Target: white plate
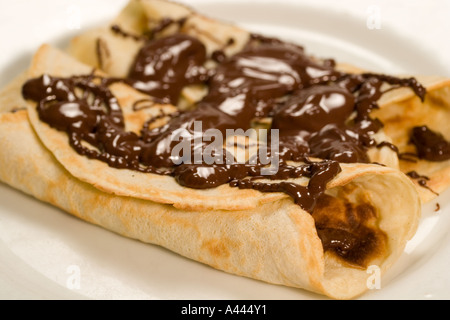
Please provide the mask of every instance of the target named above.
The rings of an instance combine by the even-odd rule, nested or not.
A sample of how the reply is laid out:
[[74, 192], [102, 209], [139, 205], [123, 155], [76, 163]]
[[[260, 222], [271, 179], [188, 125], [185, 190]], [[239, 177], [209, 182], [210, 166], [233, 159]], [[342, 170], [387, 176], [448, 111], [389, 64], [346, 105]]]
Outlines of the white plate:
[[[127, 239], [76, 219], [63, 212], [27, 196], [7, 186], [0, 184], [0, 299], [72, 299], [81, 298], [104, 299], [320, 299], [324, 297], [300, 290], [265, 283], [228, 274], [184, 258], [164, 249]], [[431, 5], [424, 2], [407, 1], [414, 6], [400, 8], [379, 0], [374, 8], [368, 1], [340, 1], [341, 7], [329, 0], [310, 3], [303, 1], [188, 1], [194, 8], [209, 15], [237, 23], [254, 31], [301, 43], [309, 53], [350, 63], [379, 72], [397, 73], [450, 75], [449, 62], [450, 51], [448, 44], [441, 40], [448, 38], [449, 23], [447, 19], [450, 7], [446, 1], [434, 1]], [[14, 76], [26, 68], [34, 51], [43, 41], [62, 47], [73, 35], [110, 19], [126, 4], [127, 0], [32, 1], [17, 0], [0, 3], [0, 33], [2, 44], [0, 59], [0, 86], [5, 85]], [[383, 281], [380, 290], [371, 290], [360, 299], [450, 299], [450, 277], [447, 270], [450, 260], [450, 236], [446, 233], [450, 226], [450, 190], [424, 208], [424, 215], [418, 233], [408, 245], [402, 257]], [[380, 29], [369, 29], [368, 26], [377, 26], [377, 22], [381, 22]], [[437, 202], [442, 209], [435, 212]]]

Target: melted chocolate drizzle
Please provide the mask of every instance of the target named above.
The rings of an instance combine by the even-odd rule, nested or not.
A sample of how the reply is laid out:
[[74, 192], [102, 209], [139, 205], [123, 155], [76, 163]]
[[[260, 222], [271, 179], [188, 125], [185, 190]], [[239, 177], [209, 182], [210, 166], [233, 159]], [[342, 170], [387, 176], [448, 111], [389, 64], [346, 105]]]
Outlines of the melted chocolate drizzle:
[[[378, 107], [376, 102], [382, 94], [381, 85], [387, 83], [395, 87], [409, 86], [422, 100], [426, 90], [413, 79], [400, 79], [384, 75], [370, 74], [353, 75], [337, 71], [333, 60], [318, 61], [306, 55], [302, 47], [276, 39], [253, 35], [245, 48], [231, 57], [222, 56], [216, 69], [207, 70], [204, 66], [207, 59], [205, 46], [197, 39], [187, 35], [178, 33], [160, 38], [149, 37], [137, 56], [127, 79], [105, 79], [91, 75], [66, 78], [58, 78], [47, 75], [28, 81], [23, 88], [23, 96], [38, 103], [37, 109], [41, 120], [58, 130], [67, 132], [71, 146], [80, 154], [106, 162], [113, 167], [173, 176], [183, 186], [199, 189], [211, 188], [227, 183], [234, 187], [255, 189], [264, 192], [286, 192], [304, 209], [312, 213], [317, 198], [324, 192], [326, 184], [341, 171], [339, 162], [369, 162], [366, 150], [376, 144], [370, 136], [382, 127], [382, 122], [370, 117], [370, 112]], [[272, 118], [271, 129], [279, 129], [279, 150], [267, 150], [279, 156], [279, 169], [273, 176], [262, 176], [261, 169], [265, 167], [260, 163], [228, 164], [199, 164], [183, 163], [175, 165], [171, 153], [178, 141], [172, 141], [172, 134], [181, 128], [185, 129], [191, 142], [196, 139], [195, 121], [201, 121], [203, 134], [209, 129], [219, 130], [225, 137], [226, 129], [249, 129], [257, 118]], [[142, 128], [141, 135], [126, 131], [121, 109], [108, 86], [117, 81], [122, 81], [156, 98], [160, 102], [177, 104], [184, 86], [200, 82], [208, 86], [209, 92], [192, 110], [178, 113], [170, 118], [166, 125], [152, 130], [147, 125]], [[281, 181], [266, 183], [259, 179], [282, 180], [301, 176], [309, 177], [310, 181], [307, 186]], [[288, 160], [305, 162], [304, 166], [294, 167], [287, 164]], [[320, 162], [309, 161], [310, 157], [322, 158]], [[90, 148], [81, 142], [88, 142], [94, 148]], [[162, 29], [173, 22], [162, 24]], [[207, 147], [202, 141], [201, 149]]]
[[[225, 184], [242, 189], [254, 189], [263, 192], [282, 192], [287, 194], [302, 208], [312, 214], [327, 185], [341, 170], [340, 163], [370, 162], [366, 151], [372, 147], [388, 147], [398, 153], [398, 147], [386, 142], [378, 144], [370, 137], [384, 126], [379, 120], [371, 118], [371, 111], [378, 108], [377, 101], [383, 93], [382, 85], [386, 83], [392, 88], [410, 87], [423, 101], [426, 91], [414, 78], [402, 79], [384, 75], [368, 73], [356, 75], [337, 71], [333, 59], [319, 61], [306, 55], [302, 47], [276, 39], [253, 34], [245, 48], [234, 56], [228, 56], [220, 49], [207, 56], [205, 46], [196, 38], [179, 33], [163, 37], [156, 37], [169, 26], [175, 23], [182, 27], [186, 19], [177, 20], [164, 19], [151, 32], [140, 35], [129, 34], [116, 25], [111, 28], [115, 33], [145, 43], [133, 62], [127, 79], [112, 79], [89, 75], [61, 78], [45, 75], [28, 81], [22, 88], [23, 98], [35, 101], [40, 119], [54, 128], [68, 134], [70, 144], [79, 154], [106, 162], [109, 166], [174, 177], [179, 184], [190, 188], [207, 189]], [[278, 169], [272, 175], [264, 175], [261, 170], [268, 167], [261, 162], [227, 163], [227, 152], [221, 154], [223, 161], [216, 164], [176, 162], [171, 153], [178, 142], [171, 136], [182, 128], [193, 152], [199, 146], [194, 143], [199, 133], [195, 127], [195, 121], [201, 121], [201, 132], [204, 136], [209, 129], [216, 129], [225, 136], [228, 129], [247, 131], [259, 119], [270, 119], [269, 130], [278, 130], [279, 145], [277, 150], [268, 149], [268, 153], [279, 158]], [[152, 106], [155, 102], [177, 104], [184, 86], [204, 83], [208, 88], [208, 94], [190, 110], [167, 115], [163, 113], [146, 121], [139, 135], [126, 130], [122, 110], [108, 86], [118, 81], [123, 82], [151, 96], [148, 100], [137, 101], [133, 107], [135, 111]], [[449, 144], [440, 136], [422, 128], [413, 130], [411, 141], [416, 145], [419, 156], [433, 161], [449, 159]], [[331, 229], [319, 229], [319, 234], [325, 250], [332, 250], [342, 257], [347, 257], [354, 247], [362, 246], [354, 236]], [[168, 119], [167, 124], [151, 130], [150, 123], [163, 117]], [[286, 180], [305, 176], [309, 181], [305, 186]], [[410, 176], [426, 187], [426, 178], [410, 172]], [[218, 66], [210, 70], [204, 67], [208, 60], [214, 61]], [[290, 166], [289, 161], [302, 162], [302, 165]], [[204, 150], [209, 146], [202, 141], [199, 150]], [[324, 159], [320, 161], [310, 161], [312, 157]]]
[[208, 70], [203, 66], [206, 60], [206, 48], [200, 41], [188, 35], [180, 34], [175, 34], [174, 36], [161, 38], [153, 41], [148, 41], [139, 52], [125, 81], [136, 89], [150, 95], [155, 98], [158, 102], [177, 105], [182, 89], [187, 86], [193, 84], [200, 84], [206, 82], [210, 76]]
[[422, 187], [427, 189], [434, 193], [434, 194], [439, 195], [439, 194], [430, 188], [427, 183], [430, 179], [429, 177], [422, 175], [421, 175], [415, 171], [411, 171], [406, 173], [406, 175], [410, 177], [412, 179], [416, 180], [418, 184]]
[[443, 135], [430, 129], [428, 126], [417, 126], [412, 129], [411, 134], [410, 141], [416, 148], [417, 152], [417, 156], [421, 159], [432, 161], [445, 161], [450, 159], [450, 142], [445, 139]]

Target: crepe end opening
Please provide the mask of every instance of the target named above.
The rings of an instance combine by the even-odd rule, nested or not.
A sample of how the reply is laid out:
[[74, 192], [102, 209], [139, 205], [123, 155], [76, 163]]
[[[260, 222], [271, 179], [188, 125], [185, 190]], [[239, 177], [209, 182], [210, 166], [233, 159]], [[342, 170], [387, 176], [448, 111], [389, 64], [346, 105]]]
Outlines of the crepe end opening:
[[386, 258], [389, 252], [387, 235], [379, 226], [379, 214], [375, 206], [371, 203], [369, 198], [354, 187], [347, 185], [347, 186], [339, 188], [321, 196], [318, 201], [312, 215], [314, 219], [318, 235], [322, 243], [325, 255], [329, 259], [348, 267], [360, 269], [365, 269], [370, 265], [374, 263], [378, 263]]

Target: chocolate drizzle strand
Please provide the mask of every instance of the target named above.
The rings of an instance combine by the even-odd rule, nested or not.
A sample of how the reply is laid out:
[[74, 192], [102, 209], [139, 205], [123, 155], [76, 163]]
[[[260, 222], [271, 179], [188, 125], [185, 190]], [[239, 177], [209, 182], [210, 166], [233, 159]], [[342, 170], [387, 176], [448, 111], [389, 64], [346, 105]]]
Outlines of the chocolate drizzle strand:
[[[377, 101], [383, 93], [382, 85], [387, 84], [393, 87], [410, 87], [422, 100], [426, 90], [412, 78], [404, 79], [370, 73], [355, 75], [337, 71], [333, 60], [319, 60], [306, 55], [302, 47], [276, 39], [253, 35], [241, 51], [232, 56], [216, 53], [209, 58], [203, 43], [191, 36], [179, 33], [157, 38], [153, 32], [145, 41], [132, 66], [127, 79], [111, 79], [90, 75], [62, 78], [45, 75], [28, 81], [23, 87], [23, 97], [36, 102], [40, 120], [58, 130], [67, 132], [71, 146], [80, 154], [103, 161], [116, 168], [126, 168], [138, 171], [173, 176], [180, 185], [197, 189], [213, 188], [224, 184], [243, 189], [253, 189], [265, 192], [283, 192], [291, 196], [298, 205], [308, 212], [313, 212], [316, 202], [326, 189], [326, 184], [341, 171], [340, 162], [368, 162], [367, 149], [378, 146], [371, 136], [384, 126], [379, 120], [371, 118], [371, 111], [378, 108]], [[172, 141], [173, 134], [182, 129], [194, 155], [209, 147], [207, 142], [194, 143], [199, 134], [207, 135], [209, 129], [215, 129], [225, 137], [228, 130], [250, 130], [255, 122], [266, 122], [270, 132], [278, 132], [278, 148], [274, 150], [268, 146], [268, 154], [278, 158], [278, 168], [271, 176], [261, 173], [268, 165], [260, 162], [226, 162], [227, 151], [219, 154], [217, 163], [196, 163], [173, 157], [173, 150], [180, 141]], [[165, 125], [151, 129], [149, 124], [156, 119], [149, 119], [139, 134], [126, 131], [121, 107], [108, 86], [119, 80], [151, 96], [148, 101], [143, 100], [134, 106], [135, 111], [146, 107], [147, 102], [178, 104], [183, 88], [192, 84], [204, 84], [208, 89], [206, 96], [191, 109], [170, 115], [160, 115], [168, 120]], [[299, 185], [285, 180], [304, 176], [310, 180], [306, 185]], [[210, 59], [215, 61], [216, 68], [206, 68], [205, 64]], [[161, 22], [161, 31], [174, 22], [170, 20]], [[122, 36], [129, 36], [117, 26], [113, 29]], [[302, 162], [300, 166], [293, 166], [289, 161]], [[195, 128], [200, 121], [201, 129]], [[321, 161], [310, 161], [319, 157]]]
[[444, 161], [450, 159], [450, 142], [445, 139], [442, 134], [439, 133], [432, 130], [427, 126], [415, 126], [411, 131], [410, 141], [416, 148], [417, 152], [417, 156], [421, 159], [432, 161]]
[[416, 180], [418, 184], [422, 187], [427, 189], [434, 193], [434, 194], [439, 195], [439, 194], [430, 188], [427, 183], [430, 179], [429, 177], [422, 175], [421, 175], [415, 171], [411, 171], [406, 173], [406, 175], [410, 177], [412, 179]]

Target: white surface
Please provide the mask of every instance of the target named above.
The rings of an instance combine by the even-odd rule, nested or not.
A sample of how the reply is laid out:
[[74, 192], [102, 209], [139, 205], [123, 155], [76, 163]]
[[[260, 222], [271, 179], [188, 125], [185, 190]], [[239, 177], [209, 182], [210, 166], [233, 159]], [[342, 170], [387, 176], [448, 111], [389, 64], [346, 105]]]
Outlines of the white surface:
[[[186, 259], [161, 248], [126, 239], [78, 220], [56, 209], [0, 184], [0, 299], [53, 299], [57, 298], [130, 299], [315, 299], [323, 297], [300, 290], [267, 284], [257, 281], [227, 274]], [[258, 32], [277, 36], [303, 44], [309, 53], [347, 62], [379, 72], [450, 75], [450, 43], [447, 38], [450, 28], [450, 1], [389, 1], [385, 0], [303, 1], [296, 0], [272, 1], [251, 0], [231, 1], [191, 1], [185, 2], [206, 14], [239, 24]], [[2, 54], [0, 58], [0, 86], [4, 85], [27, 66], [34, 51], [44, 41], [61, 47], [75, 34], [103, 22], [112, 17], [126, 4], [127, 0], [70, 0], [10, 1], [0, 0], [0, 34], [2, 41]], [[360, 299], [450, 299], [450, 277], [447, 270], [450, 260], [450, 190], [425, 207], [423, 220], [416, 236], [408, 245], [403, 256], [383, 281], [380, 290], [370, 291]], [[380, 14], [381, 29], [369, 30], [366, 24], [374, 5]], [[441, 211], [435, 212], [436, 201], [441, 205]]]

